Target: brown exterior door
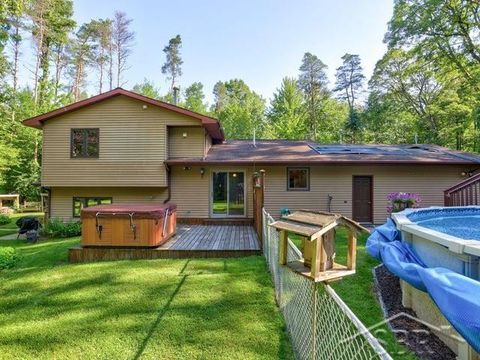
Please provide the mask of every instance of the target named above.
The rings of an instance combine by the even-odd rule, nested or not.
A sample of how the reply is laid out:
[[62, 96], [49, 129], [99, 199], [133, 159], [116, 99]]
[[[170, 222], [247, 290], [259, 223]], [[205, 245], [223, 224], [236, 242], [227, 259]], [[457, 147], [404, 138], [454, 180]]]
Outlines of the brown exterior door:
[[353, 197], [352, 201], [353, 207], [352, 211], [353, 219], [359, 222], [363, 222], [372, 223], [373, 221], [373, 187], [372, 189], [373, 181], [372, 176], [353, 176]]

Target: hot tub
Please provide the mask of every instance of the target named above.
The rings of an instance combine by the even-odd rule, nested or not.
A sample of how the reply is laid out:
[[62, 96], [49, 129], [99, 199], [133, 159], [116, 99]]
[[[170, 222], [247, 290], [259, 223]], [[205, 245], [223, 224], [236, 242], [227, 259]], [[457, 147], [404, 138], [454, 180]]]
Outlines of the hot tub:
[[154, 205], [136, 204], [122, 204], [100, 205], [82, 209], [81, 215], [82, 225], [82, 246], [138, 247], [156, 247], [161, 245], [174, 235], [176, 231], [176, 205], [172, 203]]

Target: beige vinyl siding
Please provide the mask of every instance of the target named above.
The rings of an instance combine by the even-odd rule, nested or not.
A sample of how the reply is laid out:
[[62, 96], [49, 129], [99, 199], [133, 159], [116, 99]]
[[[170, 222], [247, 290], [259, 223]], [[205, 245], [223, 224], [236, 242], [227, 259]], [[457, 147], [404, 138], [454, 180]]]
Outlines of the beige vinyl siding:
[[[252, 173], [265, 168], [266, 174], [265, 207], [273, 216], [279, 216], [280, 209], [286, 207], [292, 210], [304, 208], [327, 211], [329, 193], [333, 198], [330, 211], [352, 216], [352, 175], [373, 175], [374, 223], [383, 223], [387, 216], [387, 196], [389, 192], [402, 191], [419, 193], [423, 200], [422, 206], [443, 205], [443, 190], [462, 180], [461, 172], [470, 169], [464, 166], [446, 166], [310, 166], [310, 191], [287, 191], [287, 166], [256, 167], [224, 167], [216, 166], [204, 167], [205, 173], [201, 176], [201, 166], [191, 166], [188, 171], [182, 166], [171, 166], [171, 202], [178, 204], [177, 213], [180, 218], [208, 218], [210, 214], [211, 180], [213, 171], [246, 171], [246, 207], [247, 217], [253, 217]], [[72, 202], [74, 196], [101, 196], [112, 197], [115, 203], [147, 203], [151, 202], [162, 203], [167, 197], [167, 188], [129, 187], [114, 187], [70, 188], [53, 187], [52, 192], [52, 217], [70, 218], [72, 214]]]
[[114, 204], [115, 203], [157, 203], [161, 204], [167, 197], [167, 188], [134, 188], [112, 187], [94, 187], [90, 188], [80, 187], [53, 187], [51, 193], [51, 218], [60, 218], [64, 220], [71, 220], [73, 211], [73, 197], [111, 197]]
[[190, 170], [184, 170], [184, 166], [173, 166], [171, 169], [171, 201], [177, 204], [177, 216], [182, 218], [207, 218], [209, 215], [209, 174], [207, 169], [202, 177], [200, 173], [200, 167], [192, 166]]
[[303, 208], [326, 211], [328, 207], [328, 195], [332, 195], [331, 211], [340, 213], [350, 217], [352, 213], [352, 181], [353, 175], [373, 175], [373, 187], [374, 207], [373, 211], [374, 223], [383, 223], [387, 216], [386, 210], [388, 193], [398, 191], [419, 193], [423, 200], [422, 206], [443, 206], [443, 190], [457, 183], [463, 179], [460, 174], [466, 170], [466, 166], [411, 166], [310, 166], [310, 191], [287, 191], [287, 170], [284, 166], [264, 167], [266, 174], [265, 207], [273, 216], [279, 216], [280, 209], [285, 207], [293, 210]]
[[246, 212], [248, 218], [253, 216], [252, 167], [204, 167], [205, 173], [202, 178], [201, 171], [201, 167], [197, 166], [190, 167], [190, 170], [184, 170], [184, 166], [172, 166], [171, 188], [172, 194], [171, 201], [177, 204], [177, 216], [185, 218], [208, 218], [210, 215], [210, 207], [212, 171], [245, 171], [245, 177], [246, 183], [245, 187], [246, 195]]
[[[170, 158], [189, 158], [194, 157], [203, 158], [205, 151], [205, 131], [203, 127], [168, 127], [168, 145], [169, 149], [168, 156]], [[186, 133], [186, 137], [182, 136]]]
[[[165, 168], [163, 163], [167, 155], [166, 127], [170, 125], [183, 126], [198, 125], [200, 121], [177, 113], [149, 105], [144, 109], [145, 103], [121, 95], [46, 121], [43, 130], [42, 185], [47, 186], [105, 186], [114, 187], [137, 186], [160, 187], [167, 185]], [[70, 132], [72, 128], [100, 128], [99, 158], [70, 159]]]

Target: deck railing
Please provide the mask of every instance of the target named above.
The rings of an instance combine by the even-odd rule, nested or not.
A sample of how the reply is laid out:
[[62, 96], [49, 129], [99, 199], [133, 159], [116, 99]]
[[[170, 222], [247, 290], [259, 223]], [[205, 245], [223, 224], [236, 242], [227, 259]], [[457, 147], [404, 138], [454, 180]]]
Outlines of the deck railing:
[[480, 205], [480, 174], [477, 174], [453, 186], [448, 189], [444, 190], [444, 206], [459, 206]]
[[[343, 359], [347, 360], [356, 359], [362, 360], [373, 359], [392, 360], [390, 356], [383, 348], [378, 341], [369, 331], [330, 286], [323, 283], [316, 283], [294, 272], [287, 267], [279, 264], [278, 257], [278, 246], [279, 242], [277, 230], [268, 226], [275, 220], [263, 209], [263, 252], [274, 282], [276, 300], [283, 314], [296, 358], [301, 360], [324, 359]], [[287, 261], [294, 261], [302, 258], [302, 254], [289, 239]]]

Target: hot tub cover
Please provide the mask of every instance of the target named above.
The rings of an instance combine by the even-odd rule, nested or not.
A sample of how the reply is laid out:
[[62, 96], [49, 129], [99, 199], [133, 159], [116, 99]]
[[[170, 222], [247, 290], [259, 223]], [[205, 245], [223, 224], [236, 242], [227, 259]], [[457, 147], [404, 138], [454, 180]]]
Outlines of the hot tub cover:
[[175, 203], [167, 203], [165, 204], [118, 204], [98, 205], [89, 207], [82, 209], [81, 214], [82, 218], [89, 217], [94, 217], [98, 214], [102, 215], [113, 215], [132, 214], [136, 218], [146, 218], [159, 219], [165, 217], [166, 214], [175, 211], [177, 207]]

